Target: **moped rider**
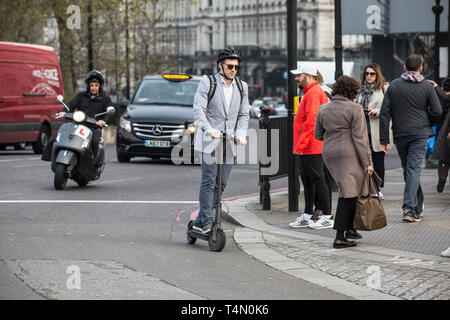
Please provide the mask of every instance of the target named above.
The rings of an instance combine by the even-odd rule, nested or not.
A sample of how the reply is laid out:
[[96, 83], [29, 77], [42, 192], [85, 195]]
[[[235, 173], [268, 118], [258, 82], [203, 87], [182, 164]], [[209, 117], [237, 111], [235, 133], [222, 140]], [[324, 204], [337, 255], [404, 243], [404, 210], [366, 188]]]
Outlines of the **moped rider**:
[[[87, 75], [85, 81], [87, 85], [87, 91], [81, 92], [66, 105], [70, 108], [67, 112], [65, 107], [58, 115], [62, 117], [68, 112], [73, 112], [77, 110], [83, 111], [87, 117], [95, 118], [95, 115], [101, 113], [106, 112], [108, 106], [112, 106], [112, 102], [109, 96], [105, 94], [103, 90], [104, 80], [102, 73], [96, 70], [92, 70]], [[101, 127], [105, 126], [110, 120], [106, 113], [97, 119], [96, 125], [90, 124], [84, 124], [92, 130], [91, 150], [92, 150], [94, 160], [97, 155], [101, 138]]]

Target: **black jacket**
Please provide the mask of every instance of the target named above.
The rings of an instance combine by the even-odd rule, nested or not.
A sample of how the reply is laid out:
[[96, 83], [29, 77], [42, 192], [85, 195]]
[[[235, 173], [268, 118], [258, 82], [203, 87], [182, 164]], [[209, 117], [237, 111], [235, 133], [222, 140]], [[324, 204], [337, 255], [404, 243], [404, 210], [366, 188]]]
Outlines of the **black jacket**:
[[437, 125], [439, 127], [437, 128], [441, 128], [445, 120], [450, 107], [450, 94], [447, 95], [439, 86], [435, 86], [434, 88], [437, 95], [441, 104], [442, 110], [442, 114], [440, 120]]
[[416, 83], [398, 78], [391, 82], [385, 94], [381, 108], [379, 120], [380, 140], [380, 144], [390, 144], [389, 137], [389, 123], [392, 118], [392, 125], [394, 140], [401, 137], [414, 136], [422, 136], [429, 137], [435, 135], [431, 127], [439, 122], [442, 111], [438, 98], [432, 84], [424, 80], [420, 82]]
[[435, 147], [432, 156], [432, 158], [449, 163], [450, 163], [450, 141], [447, 137], [447, 136], [450, 131], [450, 113], [447, 113], [446, 120], [445, 118], [438, 133], [438, 134]]
[[[108, 123], [111, 120], [110, 117], [106, 117], [106, 114], [95, 118], [95, 114], [106, 112], [107, 107], [113, 105], [111, 100], [102, 90], [96, 97], [92, 99], [88, 90], [80, 93], [67, 104], [71, 112], [78, 110], [84, 111], [88, 117], [94, 118], [97, 120], [103, 120]], [[62, 111], [68, 112], [64, 107]]]

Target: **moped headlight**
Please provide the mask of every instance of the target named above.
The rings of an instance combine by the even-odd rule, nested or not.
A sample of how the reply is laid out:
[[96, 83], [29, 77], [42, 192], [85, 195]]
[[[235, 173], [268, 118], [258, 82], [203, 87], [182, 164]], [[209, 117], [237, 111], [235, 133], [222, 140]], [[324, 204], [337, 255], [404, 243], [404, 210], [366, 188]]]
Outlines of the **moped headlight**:
[[84, 122], [86, 118], [86, 114], [84, 112], [80, 111], [75, 111], [73, 114], [73, 118], [75, 122], [80, 122], [78, 123]]
[[129, 120], [122, 118], [120, 118], [120, 127], [124, 129], [126, 131], [130, 133], [132, 131], [131, 122]]

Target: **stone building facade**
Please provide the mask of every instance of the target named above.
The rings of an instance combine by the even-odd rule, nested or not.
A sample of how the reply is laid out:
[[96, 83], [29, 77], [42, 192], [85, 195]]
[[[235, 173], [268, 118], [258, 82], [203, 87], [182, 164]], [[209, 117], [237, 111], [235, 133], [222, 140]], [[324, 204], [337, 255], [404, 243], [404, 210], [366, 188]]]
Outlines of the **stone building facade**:
[[[220, 49], [231, 46], [240, 50], [244, 59], [239, 73], [240, 77], [248, 82], [251, 87], [251, 95], [282, 95], [285, 89], [287, 62], [287, 23], [286, 0], [184, 0], [170, 3], [164, 13], [164, 22], [157, 25], [165, 39], [158, 46], [158, 51], [177, 57], [177, 66], [175, 71], [193, 74], [208, 74], [216, 72], [216, 56]], [[297, 0], [297, 60], [331, 60], [334, 56], [334, 0]]]

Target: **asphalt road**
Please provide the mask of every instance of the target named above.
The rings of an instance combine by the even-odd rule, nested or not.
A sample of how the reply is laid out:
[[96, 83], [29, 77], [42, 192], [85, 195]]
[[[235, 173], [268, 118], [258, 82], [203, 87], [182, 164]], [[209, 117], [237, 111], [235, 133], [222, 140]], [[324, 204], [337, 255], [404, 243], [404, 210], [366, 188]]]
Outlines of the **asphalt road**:
[[[277, 271], [250, 257], [238, 248], [232, 237], [234, 225], [225, 221], [224, 226], [227, 236], [227, 245], [221, 253], [210, 252], [207, 242], [199, 240], [195, 245], [186, 244], [186, 225], [198, 207], [197, 203], [201, 168], [193, 165], [174, 166], [170, 161], [137, 158], [128, 163], [118, 163], [114, 147], [107, 147], [108, 162], [101, 178], [82, 188], [70, 179], [64, 191], [56, 191], [53, 187], [53, 175], [49, 162], [44, 162], [28, 148], [22, 151], [7, 150], [0, 152], [0, 171], [2, 186], [0, 198], [0, 299], [244, 299], [264, 300], [269, 299], [348, 299], [348, 297]], [[228, 186], [223, 196], [227, 199], [259, 192], [257, 165], [240, 165], [233, 169]], [[287, 187], [287, 178], [271, 182], [273, 189]]]

